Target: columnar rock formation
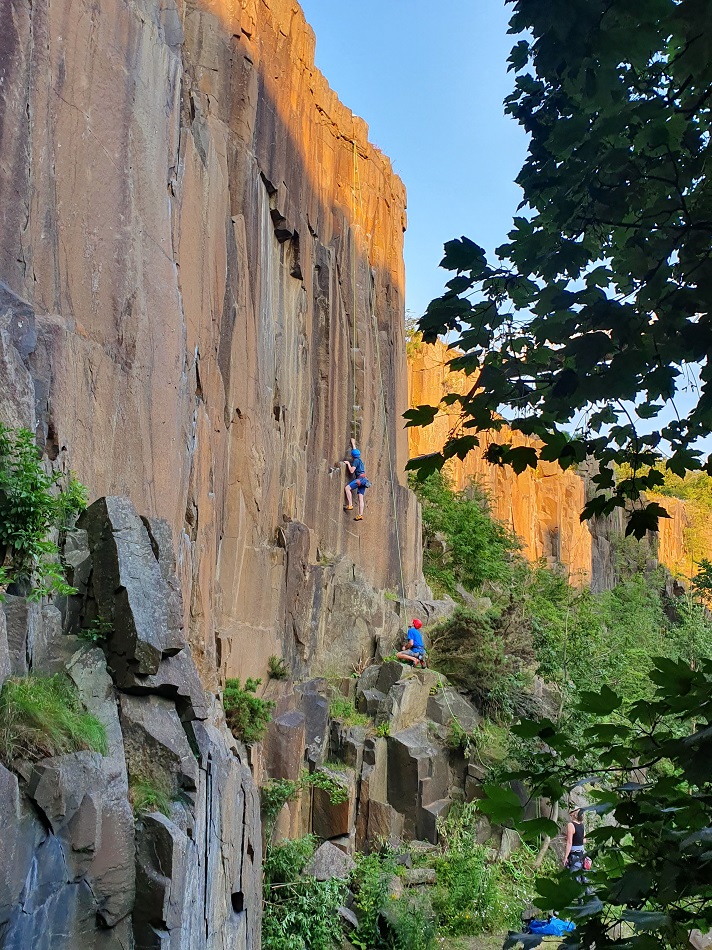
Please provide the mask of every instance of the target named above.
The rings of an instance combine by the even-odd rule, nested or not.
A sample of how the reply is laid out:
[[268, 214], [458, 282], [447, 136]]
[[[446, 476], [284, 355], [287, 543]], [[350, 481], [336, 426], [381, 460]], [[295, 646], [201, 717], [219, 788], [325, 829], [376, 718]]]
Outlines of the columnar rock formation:
[[[494, 466], [485, 461], [484, 454], [490, 441], [511, 441], [515, 444], [535, 444], [530, 440], [505, 428], [499, 432], [486, 433], [481, 436], [481, 445], [462, 461], [455, 459], [448, 463], [448, 472], [456, 488], [462, 489], [474, 480], [487, 492], [494, 516], [505, 523], [521, 539], [524, 556], [533, 561], [544, 557], [548, 562], [565, 564], [573, 584], [590, 583], [596, 590], [610, 587], [615, 579], [612, 549], [623, 534], [623, 520], [615, 515], [601, 522], [581, 524], [579, 516], [591, 487], [585, 465], [578, 470], [563, 471], [554, 463], [540, 463], [536, 470], [528, 469], [518, 476], [509, 468]], [[450, 370], [449, 361], [457, 354], [441, 342], [431, 345], [415, 341], [410, 344], [408, 359], [409, 387], [409, 406], [438, 405], [448, 392], [465, 392], [472, 383], [463, 372]], [[687, 520], [684, 503], [672, 498], [655, 498], [669, 510], [670, 519], [661, 519], [659, 536], [651, 541], [656, 546], [659, 560], [675, 573], [690, 573], [690, 558], [685, 539]], [[409, 429], [410, 455], [415, 456], [441, 450], [450, 431], [458, 424], [459, 415], [456, 407], [443, 406], [431, 427]]]
[[[224, 728], [218, 690], [226, 676], [264, 675], [270, 654], [282, 655], [295, 678], [326, 667], [344, 673], [381, 643], [388, 653], [404, 619], [384, 590], [422, 596], [419, 514], [402, 476], [408, 447], [400, 418], [406, 404], [403, 316], [405, 193], [388, 160], [367, 141], [367, 127], [341, 104], [313, 64], [314, 36], [294, 0], [8, 0], [3, 6], [0, 47], [0, 422], [34, 429], [48, 468], [74, 471], [96, 501], [86, 516], [84, 543], [67, 551], [80, 599], [48, 607], [48, 622], [11, 620], [11, 644], [4, 649], [4, 612], [0, 609], [0, 668], [3, 675], [68, 671], [82, 699], [109, 729], [109, 757], [89, 752], [2, 771], [9, 851], [0, 876], [0, 947], [160, 947], [246, 950], [259, 945], [259, 821], [245, 754]], [[166, 769], [173, 795], [169, 816], [141, 811], [135, 829], [129, 802], [131, 780], [154, 761]], [[343, 460], [353, 434], [358, 439], [372, 484], [364, 523], [342, 512]], [[84, 650], [74, 633], [92, 618], [114, 624], [103, 650]]]
[[[404, 188], [385, 157], [367, 142], [367, 127], [341, 104], [313, 64], [314, 36], [294, 0], [112, 0], [98, 5], [80, 0], [7, 0], [0, 43], [0, 278], [18, 298], [5, 313], [27, 312], [29, 331], [20, 344], [25, 376], [15, 366], [14, 399], [51, 457], [74, 470], [94, 496], [125, 494], [146, 514], [166, 518], [174, 533], [189, 639], [205, 682], [217, 684], [217, 673], [261, 673], [271, 653], [282, 653], [301, 671], [330, 651], [331, 630], [320, 621], [344, 584], [328, 566], [346, 557], [342, 573], [367, 588], [399, 588], [401, 559], [405, 586], [414, 594], [420, 578], [418, 509], [401, 480], [408, 445], [399, 419], [407, 401], [403, 344], [403, 270]], [[357, 526], [341, 511], [343, 472], [333, 464], [344, 456], [352, 430], [354, 391], [358, 434], [372, 482], [366, 521]], [[382, 606], [365, 595], [354, 608], [365, 625], [383, 625]], [[400, 531], [393, 528], [389, 450]], [[26, 385], [34, 386], [36, 407], [27, 404]]]

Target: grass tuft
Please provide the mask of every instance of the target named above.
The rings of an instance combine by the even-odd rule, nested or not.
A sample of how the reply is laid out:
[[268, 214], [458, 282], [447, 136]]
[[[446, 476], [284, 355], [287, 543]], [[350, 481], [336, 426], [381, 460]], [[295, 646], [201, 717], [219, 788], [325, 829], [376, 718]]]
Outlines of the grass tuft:
[[157, 811], [170, 818], [171, 804], [175, 797], [170, 786], [170, 782], [142, 776], [132, 776], [129, 783], [129, 798], [136, 816], [148, 812]]
[[93, 750], [105, 755], [108, 750], [105, 726], [85, 710], [71, 681], [61, 673], [50, 676], [31, 675], [7, 680], [0, 694], [0, 759], [8, 765], [17, 759], [36, 761], [46, 757], [84, 750]]
[[346, 726], [361, 726], [365, 727], [372, 724], [370, 719], [367, 715], [357, 712], [353, 700], [340, 695], [336, 695], [331, 698], [329, 706], [329, 713], [331, 718], [339, 720]]

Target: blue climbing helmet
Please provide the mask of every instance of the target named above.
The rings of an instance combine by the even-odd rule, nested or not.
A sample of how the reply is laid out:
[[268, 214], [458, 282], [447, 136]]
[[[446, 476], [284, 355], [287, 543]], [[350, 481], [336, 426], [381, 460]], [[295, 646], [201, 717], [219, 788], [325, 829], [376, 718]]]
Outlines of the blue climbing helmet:
[[361, 454], [360, 452], [361, 451], [356, 448], [351, 449], [351, 454], [352, 458], [359, 458]]

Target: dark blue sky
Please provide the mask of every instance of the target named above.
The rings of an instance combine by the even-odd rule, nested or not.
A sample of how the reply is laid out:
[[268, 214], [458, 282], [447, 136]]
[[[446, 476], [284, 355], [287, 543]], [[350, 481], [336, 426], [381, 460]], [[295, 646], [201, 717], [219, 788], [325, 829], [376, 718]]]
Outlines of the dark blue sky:
[[502, 0], [444, 0], [437, 6], [424, 0], [301, 0], [301, 5], [317, 36], [316, 63], [344, 103], [370, 125], [370, 139], [388, 155], [408, 189], [408, 227], [405, 240], [406, 276], [406, 307], [417, 317], [433, 297], [440, 294], [448, 275], [438, 267], [444, 242], [464, 233], [490, 250], [504, 241], [521, 194], [513, 181], [524, 160], [526, 139], [516, 122], [503, 116], [503, 99], [512, 90], [513, 78], [506, 70], [506, 60], [514, 40], [506, 34], [508, 13]]

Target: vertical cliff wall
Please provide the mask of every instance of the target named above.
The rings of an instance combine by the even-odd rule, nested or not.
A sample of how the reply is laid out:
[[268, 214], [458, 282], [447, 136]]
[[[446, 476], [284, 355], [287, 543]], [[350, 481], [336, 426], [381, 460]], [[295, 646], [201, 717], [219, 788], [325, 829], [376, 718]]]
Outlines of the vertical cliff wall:
[[[563, 472], [554, 464], [544, 463], [517, 476], [511, 469], [491, 465], [483, 458], [489, 439], [485, 434], [478, 449], [470, 453], [464, 461], [454, 459], [448, 470], [457, 488], [462, 489], [474, 480], [487, 492], [494, 517], [505, 523], [521, 539], [523, 555], [530, 560], [546, 559], [566, 565], [574, 583], [585, 583], [591, 580], [592, 562], [591, 535], [586, 525], [580, 523], [579, 514], [585, 502], [585, 482], [576, 472]], [[444, 343], [430, 344], [414, 343], [409, 354], [409, 401], [411, 406], [426, 404], [438, 405], [447, 392], [465, 392], [468, 378], [461, 372], [453, 372], [448, 365], [454, 354]], [[443, 406], [431, 427], [409, 429], [411, 456], [439, 451], [459, 417], [456, 408]], [[502, 433], [492, 433], [491, 441], [502, 438]], [[527, 444], [527, 440], [519, 436], [517, 443]]]
[[[385, 157], [367, 142], [367, 127], [341, 104], [313, 64], [314, 38], [297, 3], [288, 0], [6, 0], [0, 50], [0, 279], [31, 308], [38, 336], [23, 351], [37, 400], [21, 409], [55, 463], [72, 468], [94, 496], [125, 494], [147, 515], [165, 518], [173, 528], [190, 642], [205, 683], [217, 683], [218, 674], [261, 673], [270, 653], [284, 653], [298, 673], [329, 656], [346, 617], [362, 625], [353, 650], [365, 648], [372, 630], [385, 628], [387, 607], [371, 590], [401, 586], [415, 594], [420, 578], [418, 509], [401, 479], [408, 448], [399, 417], [406, 405], [406, 374], [403, 356], [403, 270], [404, 188]], [[374, 487], [368, 494], [366, 520], [358, 525], [341, 512], [343, 473], [333, 464], [345, 454], [352, 425], [355, 379], [359, 440]], [[390, 447], [399, 533], [395, 531], [389, 469]], [[354, 658], [336, 651], [343, 666]]]
[[[523, 554], [530, 560], [544, 559], [565, 565], [573, 583], [587, 583], [599, 590], [611, 587], [616, 580], [615, 547], [623, 535], [624, 525], [621, 513], [617, 512], [608, 518], [582, 524], [579, 517], [592, 486], [586, 466], [564, 472], [554, 463], [540, 463], [536, 470], [528, 469], [518, 476], [509, 468], [498, 467], [485, 462], [484, 455], [490, 438], [484, 433], [480, 446], [463, 461], [453, 459], [447, 470], [459, 490], [474, 480], [487, 492], [494, 516], [505, 523], [521, 540]], [[455, 354], [443, 343], [428, 345], [416, 340], [409, 345], [409, 406], [438, 405], [447, 392], [465, 392], [471, 385], [464, 373], [450, 370], [449, 362]], [[688, 518], [684, 502], [673, 498], [654, 497], [669, 511], [670, 519], [661, 519], [659, 534], [649, 538], [659, 560], [675, 574], [690, 574], [691, 557], [686, 537]], [[457, 407], [443, 406], [431, 427], [408, 429], [411, 456], [439, 451], [458, 419]], [[510, 438], [517, 444], [535, 444], [519, 434], [506, 431], [491, 434], [491, 441]]]

